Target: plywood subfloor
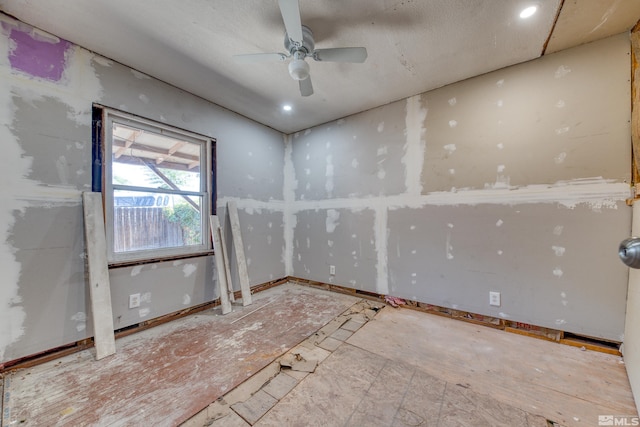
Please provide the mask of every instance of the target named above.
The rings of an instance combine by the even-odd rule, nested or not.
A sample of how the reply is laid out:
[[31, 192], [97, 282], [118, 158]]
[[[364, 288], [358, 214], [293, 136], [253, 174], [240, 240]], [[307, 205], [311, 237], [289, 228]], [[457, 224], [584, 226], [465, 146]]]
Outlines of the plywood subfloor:
[[2, 426], [49, 426], [167, 426], [178, 425], [242, 382], [317, 330], [360, 299], [353, 297], [289, 284], [285, 284], [254, 295], [254, 304], [246, 307], [234, 306], [234, 313], [222, 317], [218, 308], [150, 329], [118, 340], [116, 355], [97, 361], [93, 350], [88, 350], [28, 369], [7, 374], [4, 381], [5, 403]]
[[593, 426], [598, 424], [598, 415], [608, 414], [638, 416], [623, 360], [621, 357], [535, 339], [441, 317], [404, 309], [380, 312], [376, 319], [348, 340], [349, 344], [389, 359], [415, 366], [425, 373], [492, 398], [498, 401], [568, 426], [579, 425]]
[[[638, 416], [635, 407], [622, 358], [522, 336], [411, 310], [386, 307], [324, 360], [315, 373], [307, 376], [253, 426], [491, 426], [526, 426], [547, 427], [547, 419], [563, 426], [598, 426], [598, 415]], [[237, 426], [249, 426], [235, 419]]]
[[325, 354], [315, 372], [307, 375], [283, 370], [273, 380], [277, 384], [264, 386], [244, 403], [232, 405], [227, 413], [212, 407], [208, 419], [191, 420], [184, 426], [193, 427], [207, 426], [218, 427], [347, 426], [362, 427], [415, 426], [524, 427], [573, 426], [598, 426], [600, 415], [617, 415], [619, 422], [633, 423], [637, 416], [622, 358], [522, 336], [420, 312], [384, 307], [373, 319], [351, 329], [349, 321], [321, 341], [315, 338], [292, 349], [290, 353], [306, 353], [310, 344]]

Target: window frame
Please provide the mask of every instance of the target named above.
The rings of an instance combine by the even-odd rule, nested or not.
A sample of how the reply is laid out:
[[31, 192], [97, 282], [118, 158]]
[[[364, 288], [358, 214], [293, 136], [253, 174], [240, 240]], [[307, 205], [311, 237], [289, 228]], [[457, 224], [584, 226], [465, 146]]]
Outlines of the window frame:
[[[110, 108], [97, 106], [101, 111], [100, 153], [101, 157], [102, 191], [104, 203], [107, 247], [107, 257], [109, 266], [115, 266], [193, 257], [213, 254], [213, 249], [208, 215], [215, 214], [215, 139]], [[114, 252], [114, 192], [119, 190], [127, 190], [163, 194], [172, 194], [201, 197], [200, 216], [202, 243], [198, 245], [194, 245], [159, 248], [120, 252]], [[112, 171], [113, 163], [113, 123], [115, 123], [200, 145], [200, 191], [193, 191], [114, 184]]]

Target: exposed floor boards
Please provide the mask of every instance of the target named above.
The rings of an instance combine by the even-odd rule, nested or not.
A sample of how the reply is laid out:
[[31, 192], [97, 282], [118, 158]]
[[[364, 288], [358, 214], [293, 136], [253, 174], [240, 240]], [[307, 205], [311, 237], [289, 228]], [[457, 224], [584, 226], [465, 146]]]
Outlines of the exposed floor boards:
[[[369, 302], [350, 296], [287, 284], [254, 295], [254, 304], [221, 317], [218, 310], [201, 313], [118, 340], [116, 356], [95, 362], [92, 350], [8, 375], [6, 381], [9, 415], [2, 425], [93, 425], [104, 426], [136, 425], [175, 426], [195, 414], [184, 426], [235, 427], [266, 426], [466, 426], [547, 427], [547, 419], [564, 426], [598, 426], [598, 415], [638, 416], [622, 358], [514, 334], [412, 310], [386, 307], [377, 312], [367, 309]], [[289, 353], [320, 362], [314, 373], [285, 370], [275, 360], [292, 347]]]
[[253, 305], [245, 307], [235, 306], [233, 313], [220, 317], [220, 307], [119, 339], [115, 355], [96, 362], [94, 349], [88, 350], [31, 368], [7, 374], [4, 385], [5, 399], [2, 426], [97, 426], [174, 426], [190, 417], [267, 365], [280, 355], [306, 338], [360, 299], [353, 297], [289, 284], [285, 284], [254, 295]]

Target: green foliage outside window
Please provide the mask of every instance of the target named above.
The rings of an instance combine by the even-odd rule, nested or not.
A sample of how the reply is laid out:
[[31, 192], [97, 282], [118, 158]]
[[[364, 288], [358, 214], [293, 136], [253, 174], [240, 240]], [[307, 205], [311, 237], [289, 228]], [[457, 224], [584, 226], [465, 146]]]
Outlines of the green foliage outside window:
[[201, 217], [200, 212], [196, 210], [193, 206], [186, 202], [182, 203], [177, 203], [172, 207], [167, 207], [163, 208], [163, 215], [170, 221], [179, 224], [183, 231], [184, 244], [188, 245], [196, 245], [202, 243], [201, 232]]

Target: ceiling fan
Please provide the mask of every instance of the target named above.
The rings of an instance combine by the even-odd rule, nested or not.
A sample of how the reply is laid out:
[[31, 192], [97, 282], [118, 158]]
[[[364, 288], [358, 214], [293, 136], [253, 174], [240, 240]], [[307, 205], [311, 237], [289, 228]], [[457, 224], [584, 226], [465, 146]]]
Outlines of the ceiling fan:
[[362, 63], [368, 58], [366, 48], [362, 47], [329, 48], [325, 49], [315, 49], [313, 35], [311, 29], [301, 24], [298, 0], [278, 0], [286, 31], [284, 45], [288, 53], [265, 53], [233, 55], [237, 63], [249, 63], [275, 61], [285, 61], [291, 58], [288, 68], [290, 76], [299, 82], [300, 91], [302, 96], [309, 96], [313, 94], [313, 88], [310, 76], [310, 68], [305, 58], [310, 57], [316, 61]]

